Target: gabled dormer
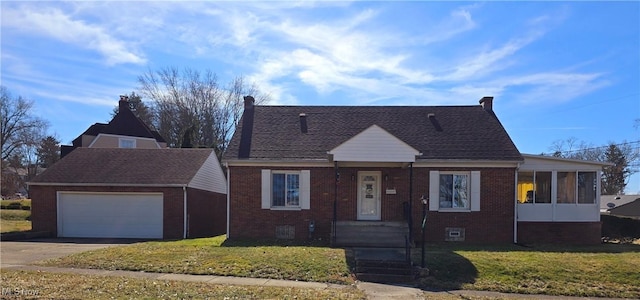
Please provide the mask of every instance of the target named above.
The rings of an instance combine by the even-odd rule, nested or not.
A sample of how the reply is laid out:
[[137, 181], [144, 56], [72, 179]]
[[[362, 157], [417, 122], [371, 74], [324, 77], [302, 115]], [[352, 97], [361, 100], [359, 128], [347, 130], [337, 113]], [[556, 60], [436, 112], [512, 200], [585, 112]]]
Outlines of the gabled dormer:
[[166, 141], [160, 136], [158, 132], [152, 129], [133, 113], [129, 105], [128, 96], [120, 96], [118, 112], [108, 124], [100, 123], [96, 123], [92, 125], [79, 136], [73, 140], [72, 145], [64, 145], [60, 148], [62, 157], [79, 147], [98, 148], [131, 148], [154, 149], [159, 149], [167, 147]]

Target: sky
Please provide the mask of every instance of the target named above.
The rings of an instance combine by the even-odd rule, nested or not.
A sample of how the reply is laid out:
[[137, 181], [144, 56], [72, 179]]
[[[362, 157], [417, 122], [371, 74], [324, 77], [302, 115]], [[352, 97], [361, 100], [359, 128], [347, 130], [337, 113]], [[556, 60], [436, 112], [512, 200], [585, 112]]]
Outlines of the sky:
[[[50, 123], [49, 132], [67, 145], [93, 123], [109, 121], [120, 95], [138, 91], [138, 77], [147, 72], [172, 67], [214, 71], [222, 84], [240, 75], [271, 97], [268, 105], [476, 105], [483, 96], [494, 96], [494, 111], [520, 151], [529, 154], [551, 153], [554, 143], [571, 139], [597, 147], [613, 143], [628, 143], [640, 152], [640, 74], [640, 2], [497, 2], [295, 1], [234, 2], [98, 1], [69, 2], [55, 1], [1, 1], [0, 40], [0, 83], [14, 95], [35, 101], [34, 113]], [[640, 174], [629, 180], [626, 193], [640, 193]]]

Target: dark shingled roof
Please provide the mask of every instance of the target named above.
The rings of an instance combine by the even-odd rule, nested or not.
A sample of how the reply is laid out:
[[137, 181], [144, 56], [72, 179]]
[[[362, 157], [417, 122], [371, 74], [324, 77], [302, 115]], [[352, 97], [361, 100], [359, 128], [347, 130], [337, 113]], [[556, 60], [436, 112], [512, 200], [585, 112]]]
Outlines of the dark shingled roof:
[[[493, 112], [485, 110], [480, 104], [475, 106], [255, 106], [247, 108], [224, 156], [224, 160], [276, 160], [327, 159], [329, 151], [366, 129], [375, 124], [387, 131], [422, 153], [417, 159], [445, 159], [519, 161], [524, 159]], [[306, 115], [306, 133], [302, 133], [300, 116], [301, 112]], [[253, 114], [253, 122], [244, 119]], [[242, 128], [252, 124], [252, 128]], [[428, 114], [435, 114], [431, 119]]]
[[81, 184], [107, 184], [144, 185], [148, 184], [159, 185], [185, 185], [189, 183], [212, 153], [214, 149], [133, 149], [111, 148], [86, 148], [82, 147], [76, 149], [50, 167], [30, 182], [34, 184], [58, 183]]
[[108, 124], [100, 123], [96, 123], [92, 125], [72, 142], [75, 147], [81, 147], [81, 140], [83, 135], [87, 135], [96, 136], [101, 133], [137, 137], [151, 138], [161, 143], [167, 142], [160, 135], [158, 132], [152, 129], [139, 118], [128, 108], [128, 103], [120, 101], [119, 103], [120, 107], [119, 111]]

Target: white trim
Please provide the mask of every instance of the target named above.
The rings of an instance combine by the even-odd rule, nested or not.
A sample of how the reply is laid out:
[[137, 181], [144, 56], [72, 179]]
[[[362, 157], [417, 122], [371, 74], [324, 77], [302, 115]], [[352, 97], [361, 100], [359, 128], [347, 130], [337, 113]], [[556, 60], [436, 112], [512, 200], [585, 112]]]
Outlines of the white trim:
[[66, 183], [44, 182], [29, 182], [28, 185], [31, 186], [59, 186], [82, 187], [133, 187], [179, 187], [177, 188], [187, 187], [187, 184], [141, 184], [119, 183]]
[[439, 171], [435, 170], [431, 170], [429, 173], [429, 211], [438, 211], [439, 205]]
[[470, 192], [469, 190], [470, 197], [469, 202], [470, 200], [470, 211], [481, 211], [481, 171], [471, 171], [469, 179], [470, 179]]
[[271, 207], [271, 188], [272, 190], [271, 181], [271, 170], [269, 169], [262, 169], [261, 172], [261, 209], [270, 209]]
[[518, 232], [517, 234], [518, 226], [518, 206], [519, 202], [517, 198], [518, 198], [518, 178], [519, 166], [518, 166], [515, 171], [514, 178], [516, 185], [515, 183], [514, 192], [514, 218], [513, 231], [514, 229], [513, 236], [513, 243], [516, 244], [518, 239]]
[[310, 180], [310, 170], [301, 170], [299, 180], [299, 198], [300, 203], [299, 204], [301, 209], [307, 210], [311, 209], [310, 204], [310, 185], [311, 187]]
[[[418, 159], [413, 164], [414, 168], [444, 168], [448, 167], [471, 168], [516, 168], [521, 161], [498, 161], [476, 160], [440, 160]], [[327, 167], [334, 168], [334, 161], [329, 157], [326, 159], [311, 159], [289, 160], [224, 160], [224, 163], [231, 167], [240, 166], [271, 167], [273, 168], [294, 167]], [[387, 166], [391, 167], [404, 166], [408, 166], [408, 162], [354, 162], [340, 161], [341, 166], [354, 167], [383, 167]]]

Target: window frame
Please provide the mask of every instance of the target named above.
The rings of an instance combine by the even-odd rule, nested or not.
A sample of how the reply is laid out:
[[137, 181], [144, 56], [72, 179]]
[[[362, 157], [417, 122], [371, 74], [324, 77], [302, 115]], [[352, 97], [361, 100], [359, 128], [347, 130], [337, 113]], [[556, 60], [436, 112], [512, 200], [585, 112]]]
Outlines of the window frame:
[[[261, 175], [260, 188], [261, 192], [260, 201], [260, 208], [267, 210], [285, 210], [294, 211], [307, 210], [311, 209], [311, 170], [305, 169], [279, 169], [275, 170], [267, 169], [261, 169]], [[298, 206], [273, 206], [273, 174], [284, 174], [299, 174], [298, 196]]]
[[[285, 171], [275, 170], [271, 172], [271, 196], [270, 205], [272, 209], [301, 209], [301, 203], [300, 194], [301, 186], [300, 182], [301, 180], [301, 171]], [[274, 175], [284, 175], [284, 193], [283, 197], [284, 205], [275, 205], [274, 202], [275, 201], [274, 192], [275, 188], [274, 187]], [[288, 205], [289, 200], [287, 198], [288, 192], [289, 194], [288, 187], [288, 179], [289, 175], [293, 175], [297, 176], [297, 184], [298, 182], [297, 191], [297, 195], [298, 205]]]
[[[438, 207], [439, 211], [471, 211], [471, 171], [439, 171], [438, 186], [439, 187], [438, 194]], [[464, 176], [465, 178], [466, 207], [453, 207], [456, 188], [455, 187], [455, 176]], [[451, 197], [449, 200], [451, 203], [451, 207], [442, 207], [440, 198], [442, 197], [442, 191], [440, 190], [442, 187], [442, 181], [440, 180], [442, 176], [452, 176], [451, 185], [450, 187]]]
[[[128, 138], [119, 138], [119, 148], [128, 149], [134, 149], [137, 147], [136, 143], [136, 139]], [[129, 147], [123, 146], [123, 142], [129, 142], [131, 143], [131, 147]]]
[[[559, 202], [558, 200], [560, 195], [559, 182], [557, 175], [556, 182], [557, 192], [555, 201], [559, 205], [593, 205], [597, 204], [598, 200], [598, 181], [598, 171], [593, 171], [578, 170], [574, 171], [558, 171], [557, 174], [563, 173], [574, 174], [573, 185], [573, 196], [572, 202]], [[580, 202], [580, 182], [579, 178], [581, 174], [589, 173], [593, 174], [594, 184], [593, 198], [593, 202]]]

